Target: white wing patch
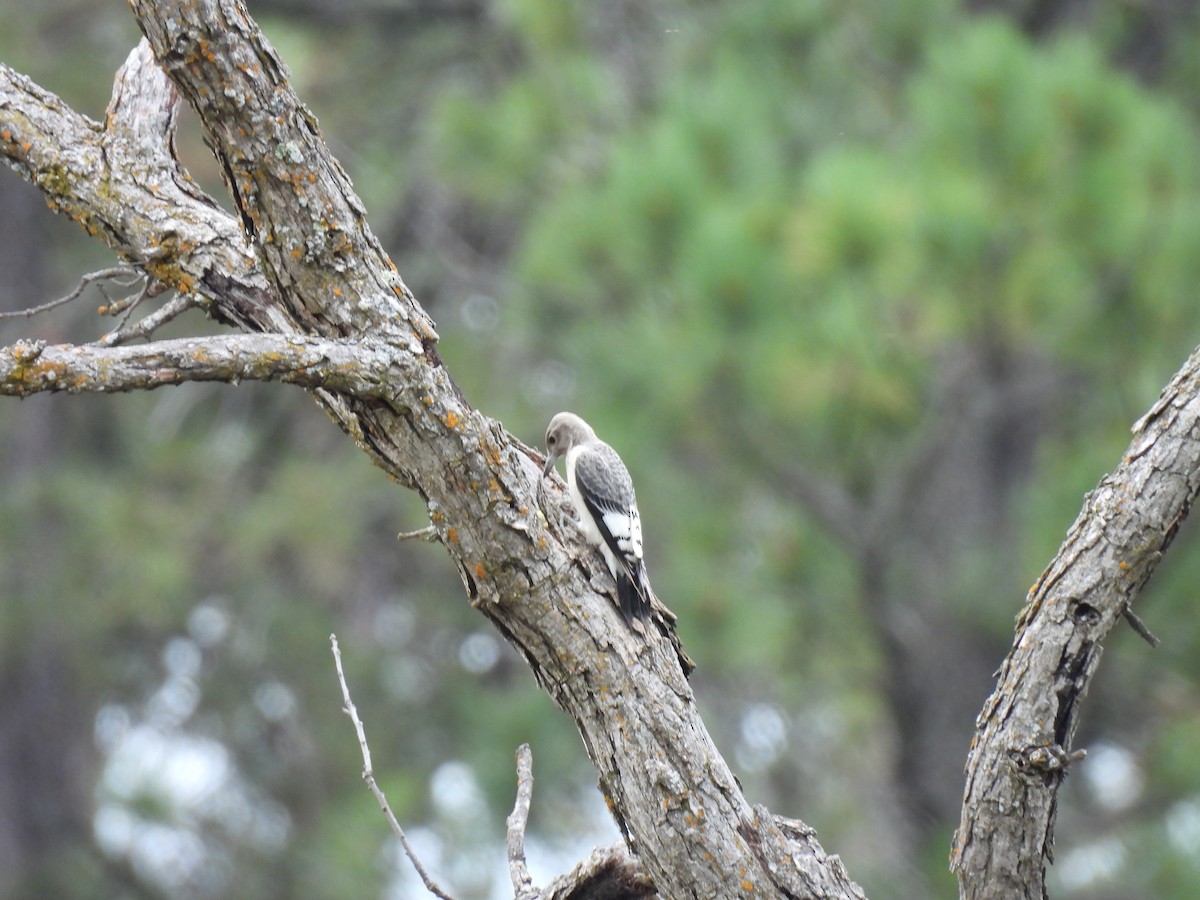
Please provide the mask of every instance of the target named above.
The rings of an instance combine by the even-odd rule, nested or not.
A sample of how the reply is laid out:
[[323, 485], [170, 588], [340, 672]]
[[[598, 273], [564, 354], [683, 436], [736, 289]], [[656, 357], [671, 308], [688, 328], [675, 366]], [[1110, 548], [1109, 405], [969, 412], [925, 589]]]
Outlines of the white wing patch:
[[610, 511], [604, 512], [602, 517], [605, 525], [615, 540], [619, 549], [630, 565], [642, 560], [643, 552], [642, 530], [638, 510], [634, 508], [626, 512], [616, 511]]
[[[620, 554], [624, 568], [635, 568], [643, 559], [642, 527], [630, 476], [615, 450], [599, 441], [571, 448], [567, 454], [568, 487], [580, 517], [580, 525], [590, 540], [601, 549], [615, 578], [617, 574], [617, 561], [612, 550]], [[611, 549], [604, 531], [615, 546]]]

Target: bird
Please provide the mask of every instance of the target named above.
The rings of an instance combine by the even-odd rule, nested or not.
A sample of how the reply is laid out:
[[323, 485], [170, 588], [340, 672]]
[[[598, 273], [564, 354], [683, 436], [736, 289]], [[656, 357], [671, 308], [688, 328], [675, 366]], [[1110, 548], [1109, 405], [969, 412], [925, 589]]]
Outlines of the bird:
[[564, 459], [569, 493], [579, 516], [578, 523], [587, 541], [600, 550], [616, 583], [618, 604], [627, 625], [634, 630], [634, 621], [650, 618], [653, 596], [643, 558], [642, 529], [632, 479], [623, 461], [611, 446], [598, 438], [593, 428], [575, 413], [560, 412], [551, 419], [545, 437], [547, 454], [542, 476], [547, 477], [560, 457]]

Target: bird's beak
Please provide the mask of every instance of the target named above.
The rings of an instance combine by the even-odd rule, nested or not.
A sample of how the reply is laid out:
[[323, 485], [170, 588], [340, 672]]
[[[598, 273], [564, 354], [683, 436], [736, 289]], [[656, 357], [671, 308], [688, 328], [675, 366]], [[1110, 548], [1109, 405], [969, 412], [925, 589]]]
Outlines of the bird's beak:
[[543, 470], [542, 477], [545, 478], [553, 469], [558, 456], [552, 453], [547, 455], [545, 465]]

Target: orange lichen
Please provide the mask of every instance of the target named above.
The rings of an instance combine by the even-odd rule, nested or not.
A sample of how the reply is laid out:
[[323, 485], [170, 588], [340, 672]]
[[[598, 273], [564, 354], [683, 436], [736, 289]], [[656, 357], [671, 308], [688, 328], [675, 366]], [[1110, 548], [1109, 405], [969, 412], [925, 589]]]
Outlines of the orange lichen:
[[[68, 373], [68, 368], [65, 364], [48, 362], [41, 358], [37, 363], [30, 371], [31, 376], [35, 376], [35, 380], [54, 382], [58, 382], [60, 378]], [[77, 383], [82, 383], [87, 381], [86, 377], [81, 380], [77, 378]]]
[[478, 580], [485, 580], [487, 576], [487, 572], [483, 562], [478, 562], [474, 568], [474, 574]]
[[443, 416], [443, 421], [447, 428], [454, 429], [458, 427], [459, 421], [457, 414], [453, 411], [449, 411]]
[[453, 543], [458, 543], [459, 539], [457, 531], [454, 527], [450, 527], [447, 532], [447, 538]]

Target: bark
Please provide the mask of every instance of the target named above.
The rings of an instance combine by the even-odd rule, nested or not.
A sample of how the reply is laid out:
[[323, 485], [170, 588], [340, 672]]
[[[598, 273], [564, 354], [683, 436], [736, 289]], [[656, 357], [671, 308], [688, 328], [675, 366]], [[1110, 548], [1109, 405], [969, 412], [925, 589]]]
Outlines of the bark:
[[[249, 331], [357, 343], [386, 359], [386, 386], [372, 374], [365, 383], [306, 382], [327, 412], [379, 465], [426, 500], [431, 523], [460, 573], [470, 600], [523, 655], [541, 686], [575, 721], [613, 812], [643, 875], [615, 865], [624, 878], [646, 877], [666, 897], [862, 897], [837, 857], [826, 855], [808, 827], [749, 804], [703, 726], [666, 617], [644, 636], [626, 629], [609, 596], [613, 586], [602, 562], [580, 544], [573, 528], [558, 530], [565, 493], [556, 479], [541, 498], [540, 456], [466, 403], [440, 362], [436, 332], [369, 229], [362, 203], [322, 140], [317, 123], [288, 86], [285, 69], [244, 8], [231, 0], [131, 3], [147, 39], [121, 70], [105, 123], [91, 122], [10, 70], [0, 68], [0, 152], [45, 192], [52, 207], [71, 216], [160, 283], [192, 296], [211, 316]], [[11, 391], [103, 383], [100, 348], [62, 348], [23, 344], [5, 357]], [[174, 94], [154, 60], [198, 113], [234, 201], [236, 220], [196, 189], [173, 158]], [[173, 381], [156, 360], [216, 376], [256, 356], [249, 351], [223, 369], [193, 346], [176, 345], [121, 358], [127, 387]], [[296, 354], [324, 345], [296, 342]]]
[[266, 333], [157, 341], [151, 344], [119, 347], [58, 345], [24, 341], [0, 349], [0, 395], [23, 397], [38, 392], [121, 392], [150, 389], [193, 381], [211, 381], [235, 384], [241, 381], [283, 381], [311, 389], [322, 388], [363, 398], [386, 399], [394, 393], [392, 385], [405, 378], [405, 366], [412, 363], [412, 355], [394, 353], [390, 343], [368, 339], [345, 341]]
[[1045, 872], [1052, 855], [1057, 794], [1070, 763], [1081, 757], [1071, 746], [1084, 697], [1101, 657], [1103, 638], [1121, 621], [1159, 563], [1200, 490], [1200, 350], [1196, 350], [1153, 407], [1134, 427], [1134, 438], [1120, 465], [1091, 492], [1057, 555], [1031, 589], [1018, 619], [1014, 643], [999, 672], [997, 685], [979, 715], [966, 769], [967, 777], [961, 821], [955, 839], [951, 863], [959, 878], [962, 898], [1045, 898]]
[[117, 75], [113, 95], [102, 124], [72, 111], [61, 99], [0, 63], [0, 153], [14, 170], [41, 189], [51, 210], [67, 215], [160, 283], [190, 296], [219, 319], [252, 330], [284, 330], [286, 321], [275, 313], [268, 286], [239, 225], [191, 182], [175, 161], [173, 143], [179, 96], [146, 47], [132, 53]]

